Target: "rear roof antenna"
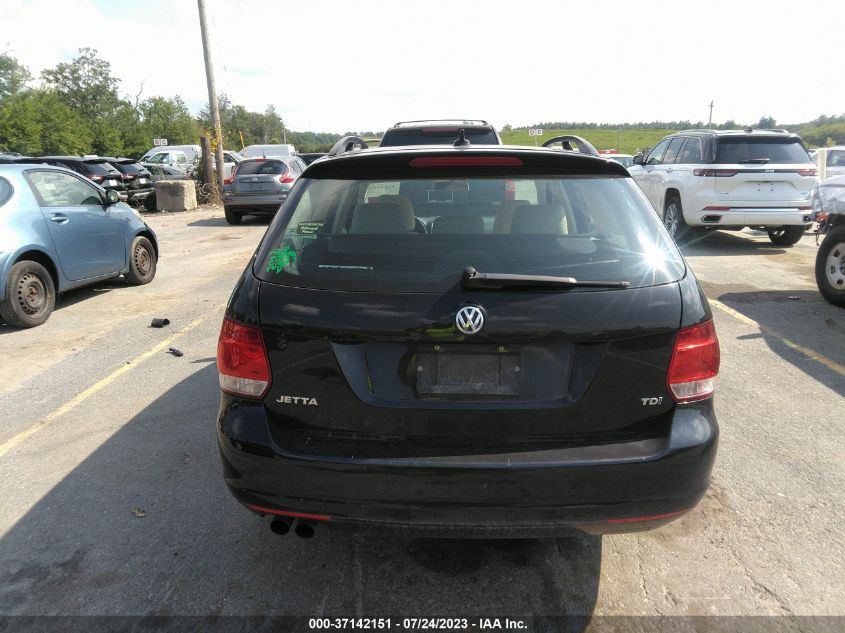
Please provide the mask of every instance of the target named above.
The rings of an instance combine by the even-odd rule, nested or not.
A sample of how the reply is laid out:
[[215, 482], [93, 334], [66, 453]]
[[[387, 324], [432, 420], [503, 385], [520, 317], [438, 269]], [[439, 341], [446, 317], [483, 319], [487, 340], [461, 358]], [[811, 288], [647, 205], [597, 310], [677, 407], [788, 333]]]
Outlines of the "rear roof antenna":
[[465, 135], [465, 131], [462, 127], [459, 131], [459, 138], [453, 142], [453, 146], [458, 147], [468, 147], [472, 145]]

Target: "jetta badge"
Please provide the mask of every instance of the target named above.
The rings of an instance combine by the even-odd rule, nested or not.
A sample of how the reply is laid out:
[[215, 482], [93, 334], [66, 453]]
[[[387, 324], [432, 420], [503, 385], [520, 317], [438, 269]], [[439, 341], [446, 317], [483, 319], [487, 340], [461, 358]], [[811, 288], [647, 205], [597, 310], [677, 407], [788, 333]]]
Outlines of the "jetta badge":
[[472, 305], [468, 305], [461, 308], [457, 313], [455, 319], [455, 323], [458, 330], [462, 333], [468, 335], [472, 335], [477, 333], [484, 327], [484, 314], [480, 307]]

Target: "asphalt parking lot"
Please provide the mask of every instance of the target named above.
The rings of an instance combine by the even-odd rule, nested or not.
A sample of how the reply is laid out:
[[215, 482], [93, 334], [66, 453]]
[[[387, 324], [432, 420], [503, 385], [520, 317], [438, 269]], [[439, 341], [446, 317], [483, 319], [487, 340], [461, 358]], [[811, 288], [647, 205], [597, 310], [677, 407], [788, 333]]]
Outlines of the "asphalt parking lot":
[[[478, 614], [543, 615], [845, 615], [845, 312], [822, 301], [813, 280], [814, 238], [808, 234], [793, 248], [776, 247], [755, 232], [716, 233], [684, 250], [712, 303], [723, 353], [716, 402], [722, 436], [711, 489], [699, 508], [661, 530], [641, 534], [549, 540], [461, 542], [319, 532], [313, 540], [278, 535], [232, 500], [223, 483], [213, 427], [218, 403], [215, 357], [218, 330], [227, 296], [266, 228], [266, 221], [247, 219], [242, 226], [227, 226], [218, 207], [199, 211], [146, 217], [160, 237], [162, 256], [156, 281], [142, 288], [111, 282], [66, 294], [45, 326], [23, 331], [0, 325], [0, 480], [0, 615], [340, 615], [345, 616]], [[149, 328], [153, 317], [169, 318], [168, 328]]]

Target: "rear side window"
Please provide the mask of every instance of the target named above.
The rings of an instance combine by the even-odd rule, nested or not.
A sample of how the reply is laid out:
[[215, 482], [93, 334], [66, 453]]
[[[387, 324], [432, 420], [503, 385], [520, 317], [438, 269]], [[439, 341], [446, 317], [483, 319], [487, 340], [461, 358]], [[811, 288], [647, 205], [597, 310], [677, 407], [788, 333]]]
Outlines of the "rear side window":
[[807, 151], [798, 140], [791, 138], [780, 139], [771, 137], [728, 137], [718, 139], [715, 162], [719, 164], [778, 164], [807, 163], [811, 162]]
[[[428, 128], [396, 128], [386, 132], [380, 143], [380, 147], [414, 145], [451, 144], [458, 138], [460, 128], [454, 127], [432, 127]], [[467, 139], [474, 145], [483, 144], [500, 144], [494, 131], [490, 128], [463, 128]]]
[[237, 176], [250, 175], [279, 175], [283, 174], [287, 171], [288, 167], [286, 163], [282, 161], [251, 161], [247, 160], [238, 164]]
[[667, 164], [671, 164], [675, 162], [678, 155], [684, 142], [684, 137], [675, 137], [670, 143], [662, 160], [662, 163]]
[[696, 164], [701, 163], [701, 142], [699, 138], [691, 137], [687, 139], [686, 143], [683, 147], [680, 156], [676, 162], [686, 164]]
[[69, 174], [56, 171], [28, 171], [26, 175], [38, 199], [41, 206], [52, 207], [79, 206], [102, 205], [102, 200], [97, 189], [80, 179]]
[[0, 177], [0, 206], [3, 206], [10, 198], [12, 194], [13, 190], [11, 184], [6, 180]]
[[270, 230], [257, 257], [255, 272], [262, 280], [285, 285], [330, 290], [376, 290], [396, 292], [443, 292], [458, 288], [463, 269], [470, 265], [482, 272], [568, 276], [583, 280], [627, 281], [634, 287], [667, 283], [682, 277], [685, 268], [675, 245], [666, 235], [649, 204], [630, 178], [601, 176], [533, 177], [520, 176], [518, 180], [503, 178], [466, 178], [374, 180], [303, 179]]

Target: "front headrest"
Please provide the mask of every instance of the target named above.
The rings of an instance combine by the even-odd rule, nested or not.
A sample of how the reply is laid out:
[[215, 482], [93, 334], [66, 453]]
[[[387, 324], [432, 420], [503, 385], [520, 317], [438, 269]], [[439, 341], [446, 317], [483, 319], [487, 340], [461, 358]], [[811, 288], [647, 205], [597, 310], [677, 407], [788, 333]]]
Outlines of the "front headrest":
[[381, 203], [377, 204], [360, 204], [354, 210], [350, 230], [350, 234], [381, 234], [408, 233], [413, 231], [415, 227], [415, 217], [411, 208], [398, 204]]
[[482, 216], [442, 216], [435, 219], [432, 225], [431, 230], [432, 234], [484, 234], [484, 222]]
[[515, 234], [560, 235], [567, 233], [567, 221], [564, 209], [550, 205], [525, 205], [516, 209], [512, 222], [510, 233]]

